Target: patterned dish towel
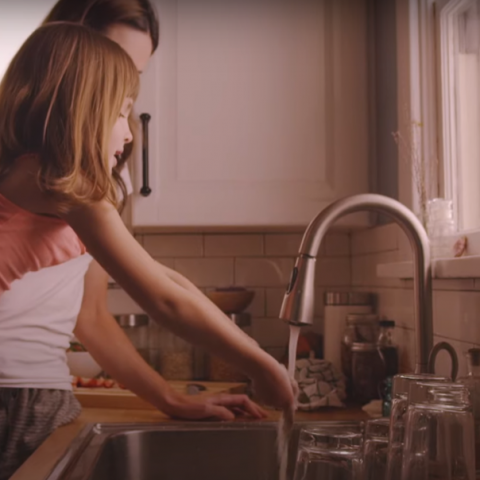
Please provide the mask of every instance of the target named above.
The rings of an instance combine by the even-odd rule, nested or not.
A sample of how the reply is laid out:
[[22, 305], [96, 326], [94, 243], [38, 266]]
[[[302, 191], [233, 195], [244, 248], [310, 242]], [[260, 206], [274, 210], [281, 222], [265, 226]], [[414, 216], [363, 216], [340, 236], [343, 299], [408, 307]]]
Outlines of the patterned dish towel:
[[343, 401], [346, 397], [345, 382], [343, 375], [335, 369], [330, 361], [312, 358], [306, 359], [297, 359], [296, 364], [295, 379], [297, 380], [299, 389], [298, 406], [298, 410], [310, 411], [315, 410], [321, 407], [344, 407]]

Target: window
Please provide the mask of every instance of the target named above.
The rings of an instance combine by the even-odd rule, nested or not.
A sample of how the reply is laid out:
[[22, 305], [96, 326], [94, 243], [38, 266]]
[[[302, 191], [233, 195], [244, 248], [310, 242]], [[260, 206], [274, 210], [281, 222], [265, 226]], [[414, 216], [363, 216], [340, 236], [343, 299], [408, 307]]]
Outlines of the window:
[[443, 178], [443, 195], [447, 198], [452, 199], [455, 206], [458, 229], [462, 231], [480, 229], [480, 0], [446, 0], [438, 2], [438, 52], [439, 56], [440, 102], [439, 128], [440, 132], [440, 155]]

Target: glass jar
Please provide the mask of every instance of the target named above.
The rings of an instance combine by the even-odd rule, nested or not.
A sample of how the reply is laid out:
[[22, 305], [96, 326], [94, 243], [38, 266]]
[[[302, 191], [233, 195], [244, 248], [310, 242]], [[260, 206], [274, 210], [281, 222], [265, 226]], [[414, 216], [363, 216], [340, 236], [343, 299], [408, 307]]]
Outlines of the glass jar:
[[122, 314], [120, 315], [115, 315], [114, 318], [121, 327], [138, 352], [148, 364], [152, 365], [149, 346], [149, 317], [145, 314]]
[[[215, 355], [208, 355], [208, 379], [211, 381], [236, 382], [247, 382], [248, 378], [245, 374]], [[251, 315], [245, 311], [241, 313], [236, 313], [226, 314], [227, 317], [248, 335], [251, 335]]]
[[160, 336], [159, 363], [160, 374], [167, 380], [192, 380], [194, 376], [194, 355], [193, 346], [167, 329], [162, 329]]
[[476, 474], [478, 480], [480, 477], [480, 348], [473, 348], [468, 350], [467, 354], [468, 370], [468, 376], [457, 379], [457, 382], [466, 386], [469, 390], [470, 398], [474, 420], [475, 440], [475, 452]]
[[341, 359], [342, 371], [347, 379], [347, 383], [352, 379], [352, 347], [353, 343], [375, 343], [378, 335], [378, 316], [374, 314], [349, 314], [346, 318], [346, 324], [341, 343]]
[[410, 385], [409, 400], [405, 424], [405, 436], [402, 467], [402, 480], [426, 480], [433, 479], [460, 480], [475, 480], [474, 425], [468, 390], [464, 385], [446, 382], [442, 383], [429, 383], [417, 382]]
[[374, 399], [380, 398], [382, 383], [386, 377], [386, 373], [385, 364], [376, 343], [353, 343], [351, 348], [352, 354], [352, 387], [353, 399], [357, 402], [364, 404]]

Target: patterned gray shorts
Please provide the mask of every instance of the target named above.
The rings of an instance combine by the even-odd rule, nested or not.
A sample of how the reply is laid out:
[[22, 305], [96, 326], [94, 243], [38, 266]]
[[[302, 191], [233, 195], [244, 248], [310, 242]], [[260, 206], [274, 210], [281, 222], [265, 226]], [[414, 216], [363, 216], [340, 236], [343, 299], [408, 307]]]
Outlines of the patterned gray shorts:
[[40, 445], [55, 429], [72, 421], [80, 414], [81, 410], [80, 404], [71, 391], [63, 390], [11, 388], [0, 388], [0, 480], [8, 480], [20, 466]]

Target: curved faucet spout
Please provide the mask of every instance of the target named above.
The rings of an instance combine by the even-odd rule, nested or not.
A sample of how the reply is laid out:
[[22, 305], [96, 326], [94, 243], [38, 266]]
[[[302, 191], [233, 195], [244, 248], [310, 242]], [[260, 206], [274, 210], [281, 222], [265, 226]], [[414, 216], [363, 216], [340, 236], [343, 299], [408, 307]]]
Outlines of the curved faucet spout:
[[344, 198], [333, 203], [322, 211], [312, 221], [305, 232], [292, 276], [283, 301], [280, 317], [292, 324], [301, 325], [311, 324], [313, 317], [314, 285], [315, 260], [323, 239], [330, 228], [337, 220], [347, 214], [363, 211], [371, 211], [387, 215], [399, 224], [408, 237], [415, 256], [414, 285], [415, 325], [416, 341], [415, 350], [416, 364], [415, 373], [428, 373], [428, 357], [433, 345], [432, 296], [432, 277], [429, 239], [422, 225], [413, 212], [397, 201], [385, 196], [374, 194], [362, 194]]

